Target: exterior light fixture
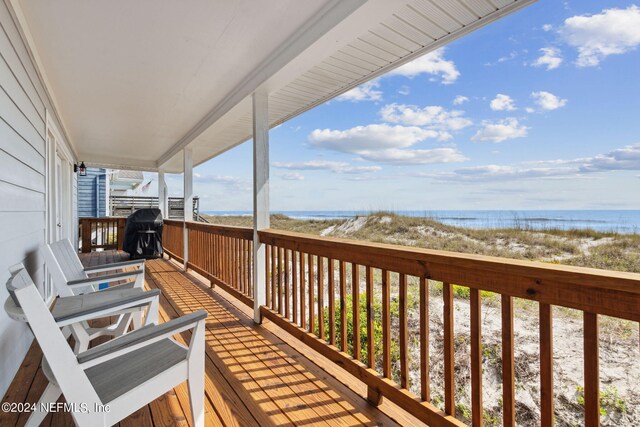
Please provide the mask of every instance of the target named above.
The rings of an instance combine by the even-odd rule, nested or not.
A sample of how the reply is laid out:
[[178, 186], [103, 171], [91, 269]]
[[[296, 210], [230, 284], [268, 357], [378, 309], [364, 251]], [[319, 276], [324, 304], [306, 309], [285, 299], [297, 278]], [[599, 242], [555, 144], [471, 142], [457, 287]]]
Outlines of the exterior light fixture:
[[82, 161], [79, 167], [79, 176], [86, 176], [87, 174], [87, 168], [83, 161]]

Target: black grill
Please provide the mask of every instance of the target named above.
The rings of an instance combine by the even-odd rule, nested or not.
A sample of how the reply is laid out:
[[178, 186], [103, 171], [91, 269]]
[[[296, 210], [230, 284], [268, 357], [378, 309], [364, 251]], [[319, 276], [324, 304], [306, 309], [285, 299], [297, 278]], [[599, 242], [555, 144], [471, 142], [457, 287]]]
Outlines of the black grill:
[[130, 259], [145, 258], [156, 258], [161, 257], [163, 253], [162, 244], [162, 231], [163, 219], [160, 210], [156, 208], [150, 208], [148, 209], [140, 209], [130, 215], [127, 219], [123, 244], [123, 250], [130, 254]]

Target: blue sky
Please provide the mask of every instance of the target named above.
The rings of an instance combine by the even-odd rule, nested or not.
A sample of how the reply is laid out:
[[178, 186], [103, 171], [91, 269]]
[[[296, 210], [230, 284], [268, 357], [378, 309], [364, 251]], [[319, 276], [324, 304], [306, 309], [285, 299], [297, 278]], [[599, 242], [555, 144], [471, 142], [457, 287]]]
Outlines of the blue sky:
[[[573, 209], [640, 209], [640, 4], [627, 1], [542, 1], [492, 24], [281, 125], [270, 132], [271, 210], [304, 210]], [[251, 210], [251, 145], [250, 141], [196, 168], [195, 193], [200, 196], [203, 210]], [[182, 177], [178, 175], [167, 178], [171, 195], [181, 195]]]

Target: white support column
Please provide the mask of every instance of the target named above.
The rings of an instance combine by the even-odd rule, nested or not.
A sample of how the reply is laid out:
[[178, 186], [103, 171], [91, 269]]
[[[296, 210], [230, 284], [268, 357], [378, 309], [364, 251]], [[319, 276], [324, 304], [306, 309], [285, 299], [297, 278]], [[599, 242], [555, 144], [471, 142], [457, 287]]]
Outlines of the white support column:
[[187, 221], [193, 221], [193, 171], [192, 148], [186, 148], [183, 150], [184, 162], [184, 193], [184, 245], [183, 249], [184, 269], [186, 272], [189, 258], [188, 247], [188, 236]]
[[269, 197], [269, 133], [268, 110], [268, 95], [262, 91], [253, 93], [253, 227], [254, 231], [253, 236], [254, 249], [253, 268], [254, 322], [261, 323], [262, 319], [259, 308], [266, 303], [266, 283], [265, 274], [266, 270], [265, 245], [261, 243], [258, 234], [258, 230], [269, 228], [270, 224]]
[[161, 168], [158, 172], [158, 206], [161, 211], [163, 218], [168, 219], [168, 207], [167, 188], [165, 178], [165, 172]]

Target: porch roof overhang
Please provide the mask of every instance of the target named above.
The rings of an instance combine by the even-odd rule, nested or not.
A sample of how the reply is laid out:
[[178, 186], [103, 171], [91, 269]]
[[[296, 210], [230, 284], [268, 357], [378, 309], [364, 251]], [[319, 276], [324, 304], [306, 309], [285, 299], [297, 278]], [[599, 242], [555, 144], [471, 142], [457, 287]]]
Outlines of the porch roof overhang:
[[182, 148], [192, 148], [195, 166], [251, 138], [252, 130], [251, 94], [257, 90], [265, 91], [269, 98], [269, 126], [274, 127], [361, 84], [535, 1], [529, 0], [331, 0], [214, 1], [200, 0], [188, 3], [141, 0], [130, 2], [86, 2], [71, 0], [51, 2], [10, 0], [49, 91], [66, 135], [78, 158], [91, 165], [124, 169], [182, 171]]

